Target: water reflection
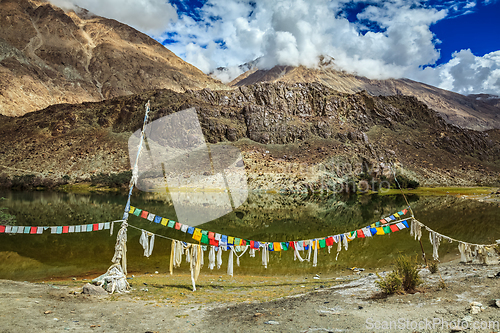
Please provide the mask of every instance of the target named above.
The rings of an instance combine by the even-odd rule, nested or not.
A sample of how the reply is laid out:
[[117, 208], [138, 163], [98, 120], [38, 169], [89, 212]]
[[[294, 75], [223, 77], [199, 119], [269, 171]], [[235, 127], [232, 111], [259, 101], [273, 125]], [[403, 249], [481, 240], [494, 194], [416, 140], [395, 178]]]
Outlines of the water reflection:
[[[406, 207], [404, 199], [401, 195], [387, 196], [373, 195], [347, 198], [314, 196], [301, 196], [253, 193], [237, 211], [205, 224], [200, 228], [242, 238], [267, 241], [278, 241], [308, 239], [356, 230]], [[106, 231], [87, 233], [55, 235], [46, 233], [42, 235], [12, 235], [0, 234], [0, 278], [23, 280], [37, 280], [55, 276], [60, 277], [103, 273], [107, 268], [113, 255], [115, 238]], [[250, 258], [245, 254], [241, 259], [241, 266], [234, 268], [235, 274], [266, 274], [327, 273], [344, 270], [352, 266], [370, 268], [388, 265], [398, 253], [420, 255], [420, 245], [411, 238], [408, 230], [403, 230], [393, 234], [352, 241], [347, 252], [343, 250], [335, 262], [335, 248], [330, 255], [325, 248], [319, 251], [318, 267], [312, 268], [310, 263], [293, 262], [293, 252], [271, 253], [267, 271], [262, 267], [260, 257]], [[126, 197], [114, 194], [94, 194], [82, 195], [47, 192], [18, 192], [0, 192], [0, 196], [7, 198], [1, 204], [9, 209], [9, 213], [16, 215], [18, 225], [30, 226], [71, 225], [111, 221], [121, 218]], [[491, 243], [500, 238], [500, 209], [497, 205], [451, 197], [424, 197], [410, 196], [409, 200], [418, 219], [438, 232], [462, 240], [479, 243]], [[129, 273], [158, 271], [167, 273], [171, 241], [157, 237], [152, 257], [148, 258], [143, 257], [143, 250], [139, 243], [140, 231], [129, 229], [128, 253]], [[153, 194], [135, 194], [132, 205], [176, 221], [175, 210], [170, 202]], [[185, 234], [132, 215], [129, 223], [161, 235], [189, 241]], [[440, 248], [441, 257], [456, 257], [456, 245], [443, 243]], [[433, 253], [425, 233], [422, 242], [429, 257]], [[218, 274], [225, 274], [228, 253], [225, 253], [223, 266]], [[207, 273], [207, 254], [203, 271]]]

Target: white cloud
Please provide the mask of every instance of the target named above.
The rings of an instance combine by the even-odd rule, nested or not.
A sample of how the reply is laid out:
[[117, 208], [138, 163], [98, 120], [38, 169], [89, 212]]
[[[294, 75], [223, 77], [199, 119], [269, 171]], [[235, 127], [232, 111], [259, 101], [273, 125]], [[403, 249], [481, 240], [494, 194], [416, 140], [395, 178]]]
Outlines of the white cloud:
[[464, 94], [488, 93], [495, 95], [500, 95], [500, 51], [492, 52], [481, 57], [476, 56], [468, 49], [454, 53], [451, 60], [447, 63], [433, 68], [427, 68], [419, 73], [415, 73], [416, 78], [442, 88]]
[[50, 0], [51, 3], [64, 9], [74, 9], [72, 6], [76, 5], [82, 8], [84, 8], [97, 15], [118, 20], [119, 21], [151, 35], [159, 35], [166, 29], [170, 22], [177, 20], [177, 11], [168, 1], [162, 0]]
[[[195, 12], [200, 16], [195, 19], [183, 14], [178, 16], [174, 7], [164, 0], [52, 0], [52, 2], [68, 6], [76, 4], [100, 15], [116, 19], [154, 36], [160, 41], [166, 38], [173, 39], [177, 42], [166, 46], [174, 52], [206, 73], [215, 72], [220, 79], [227, 82], [242, 73], [241, 64], [259, 58], [258, 67], [264, 69], [271, 68], [276, 65], [304, 65], [310, 67], [318, 66], [318, 56], [327, 55], [333, 57], [336, 68], [375, 79], [406, 77], [462, 93], [485, 92], [500, 94], [498, 53], [494, 52], [479, 58], [467, 50], [458, 51], [446, 65], [434, 66], [441, 55], [436, 47], [440, 42], [430, 30], [431, 25], [446, 17], [454, 17], [475, 9], [477, 2], [472, 0], [457, 0], [437, 3], [433, 9], [426, 0], [282, 0], [278, 1], [256, 0], [249, 2], [238, 0], [209, 0]], [[345, 9], [361, 3], [363, 9], [358, 13], [356, 22], [347, 21]], [[216, 67], [227, 67], [226, 71], [217, 71]], [[484, 5], [498, 0], [483, 0]]]

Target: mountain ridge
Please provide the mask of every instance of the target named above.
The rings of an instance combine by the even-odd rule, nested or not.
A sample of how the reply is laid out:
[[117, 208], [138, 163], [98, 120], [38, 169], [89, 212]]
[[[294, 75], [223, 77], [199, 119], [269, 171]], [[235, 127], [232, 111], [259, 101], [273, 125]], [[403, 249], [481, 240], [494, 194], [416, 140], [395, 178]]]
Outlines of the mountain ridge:
[[336, 70], [331, 66], [320, 66], [316, 68], [307, 68], [303, 66], [276, 66], [268, 70], [251, 69], [233, 80], [229, 85], [236, 87], [265, 82], [306, 83], [317, 82], [344, 93], [353, 93], [365, 91], [374, 96], [406, 95], [415, 97], [440, 113], [449, 122], [467, 128], [478, 130], [485, 130], [495, 128], [500, 128], [500, 104], [497, 99], [495, 103], [471, 96], [466, 96], [408, 79], [397, 79], [375, 80]]
[[250, 189], [278, 191], [332, 191], [349, 179], [358, 181], [364, 177], [375, 180], [392, 174], [387, 173], [389, 164], [396, 165], [399, 172], [427, 186], [461, 186], [498, 185], [500, 180], [500, 130], [496, 129], [481, 132], [462, 128], [448, 123], [435, 111], [413, 97], [400, 95], [375, 97], [363, 92], [352, 94], [341, 93], [318, 83], [287, 84], [279, 83], [260, 83], [231, 90], [214, 91], [209, 89], [187, 91], [180, 93], [169, 90], [158, 90], [91, 103], [56, 105], [19, 117], [0, 116], [0, 137], [11, 138], [0, 142], [0, 165], [4, 171], [0, 176], [0, 182], [8, 185], [12, 178], [34, 175], [53, 182], [66, 178], [71, 182], [82, 182], [99, 173], [110, 175], [130, 170], [127, 142], [130, 135], [141, 127], [144, 114], [144, 103], [151, 101], [151, 121], [191, 107], [195, 107], [206, 141], [213, 144], [230, 143], [242, 149]]
[[96, 16], [83, 9], [79, 12], [63, 10], [45, 1], [27, 0], [2, 0], [0, 8], [0, 115], [18, 116], [41, 109], [53, 104], [98, 101], [119, 96], [138, 93], [145, 90], [160, 89], [170, 89], [180, 92], [191, 89], [200, 89], [208, 87], [216, 89], [228, 89], [225, 85], [203, 73], [195, 67], [185, 62], [165, 47], [148, 36], [126, 25], [114, 20]]

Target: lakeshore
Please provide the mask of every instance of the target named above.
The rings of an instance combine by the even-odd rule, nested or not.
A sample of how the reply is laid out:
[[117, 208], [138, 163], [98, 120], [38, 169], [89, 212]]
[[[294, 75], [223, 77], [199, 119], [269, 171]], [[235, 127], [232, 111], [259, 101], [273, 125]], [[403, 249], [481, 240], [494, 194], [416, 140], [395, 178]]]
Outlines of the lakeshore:
[[[287, 332], [450, 332], [444, 322], [466, 323], [471, 326], [475, 323], [487, 325], [499, 320], [500, 310], [493, 301], [499, 298], [500, 278], [494, 276], [500, 272], [500, 265], [489, 266], [461, 264], [456, 259], [439, 265], [446, 288], [439, 288], [440, 274], [432, 274], [425, 268], [419, 272], [424, 282], [415, 293], [381, 297], [375, 283], [376, 275], [366, 271], [356, 274], [345, 274], [330, 276], [320, 276], [317, 280], [312, 276], [236, 276], [232, 278], [218, 274], [200, 275], [198, 291], [192, 292], [189, 287], [189, 276], [185, 274], [163, 275], [154, 273], [138, 275], [128, 281], [133, 285], [130, 293], [105, 296], [93, 296], [81, 294], [83, 284], [88, 281], [79, 278], [31, 283], [0, 280], [0, 317], [2, 321], [2, 332], [30, 331], [35, 332], [60, 331], [105, 332]], [[479, 302], [482, 306], [478, 314], [471, 314], [471, 302]], [[412, 325], [431, 320], [434, 326], [422, 327], [415, 329]], [[489, 330], [471, 329], [467, 332], [499, 332], [498, 327]], [[400, 326], [390, 329], [391, 321]]]

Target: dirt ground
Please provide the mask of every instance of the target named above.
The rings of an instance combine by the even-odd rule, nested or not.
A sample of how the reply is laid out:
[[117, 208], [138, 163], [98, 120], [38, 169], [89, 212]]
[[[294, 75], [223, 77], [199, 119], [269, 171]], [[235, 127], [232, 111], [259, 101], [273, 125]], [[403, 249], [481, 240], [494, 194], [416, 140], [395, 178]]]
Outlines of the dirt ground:
[[[324, 277], [277, 277], [268, 280], [264, 277], [244, 277], [245, 283], [239, 284], [222, 277], [206, 277], [200, 283], [200, 290], [196, 292], [189, 291], [187, 274], [179, 274], [180, 285], [168, 285], [154, 282], [163, 279], [157, 275], [138, 276], [131, 279], [132, 291], [126, 294], [105, 296], [93, 296], [81, 294], [84, 281], [71, 279], [50, 283], [34, 283], [0, 280], [0, 332], [50, 332], [69, 331], [92, 332], [378, 332], [452, 332], [453, 324], [458, 323], [459, 327], [468, 332], [500, 332], [500, 310], [493, 300], [500, 299], [500, 277], [493, 277], [500, 272], [500, 266], [464, 265], [455, 260], [438, 266], [447, 288], [439, 289], [440, 274], [431, 274], [426, 268], [419, 271], [424, 283], [416, 294], [393, 295], [385, 298], [377, 297], [379, 290], [375, 282], [377, 275], [363, 271], [359, 275]], [[471, 314], [470, 302], [479, 302], [482, 306], [478, 314]]]

